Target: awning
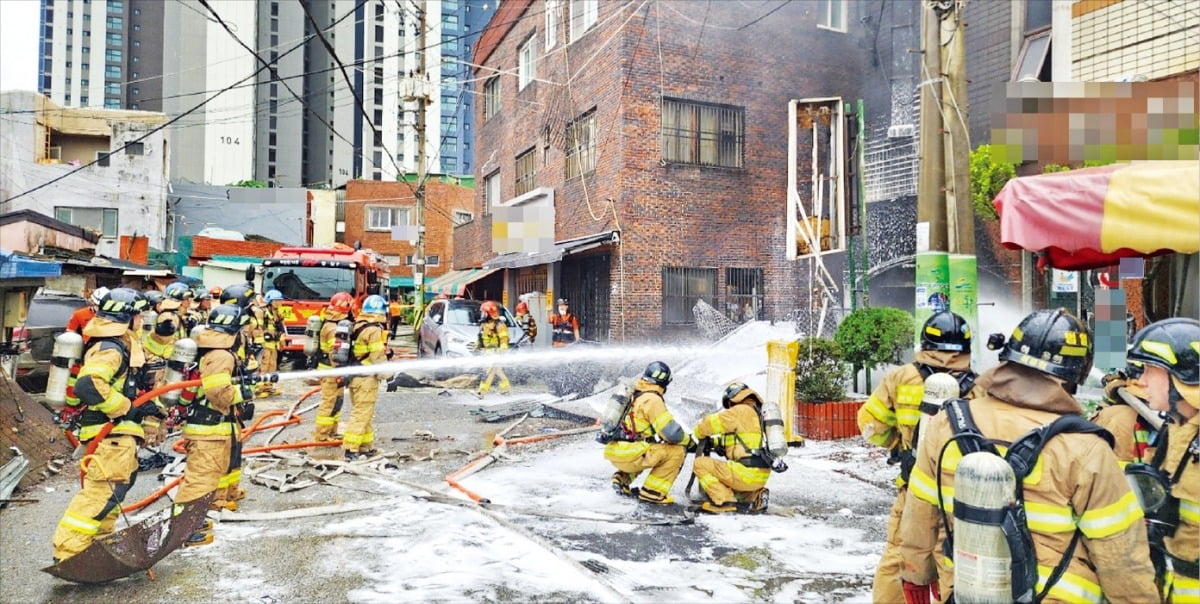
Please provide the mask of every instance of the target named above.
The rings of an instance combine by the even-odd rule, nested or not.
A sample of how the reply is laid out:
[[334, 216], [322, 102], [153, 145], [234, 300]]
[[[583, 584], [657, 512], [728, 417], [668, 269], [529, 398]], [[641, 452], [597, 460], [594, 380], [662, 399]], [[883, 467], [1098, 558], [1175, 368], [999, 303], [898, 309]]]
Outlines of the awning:
[[43, 261], [21, 256], [12, 252], [0, 250], [0, 278], [5, 279], [57, 277], [61, 275], [61, 266], [60, 262]]
[[389, 288], [397, 288], [402, 287], [409, 288], [414, 286], [414, 278], [411, 276], [394, 276], [389, 278]]
[[1149, 257], [1173, 252], [1189, 254], [1200, 250], [1200, 163], [1189, 161], [1163, 161], [1114, 165], [1018, 178], [1009, 181], [993, 202], [1001, 217], [1001, 241], [1006, 247], [1044, 253], [1048, 265], [1065, 270], [1083, 270], [1115, 265], [1123, 257]]
[[497, 269], [502, 268], [518, 268], [552, 263], [561, 260], [564, 255], [576, 253], [618, 241], [620, 235], [616, 230], [604, 232], [577, 238], [555, 242], [553, 249], [548, 251], [533, 253], [511, 253], [499, 255], [484, 264], [485, 268]]
[[490, 275], [498, 270], [494, 268], [486, 268], [482, 269], [468, 269], [450, 272], [435, 279], [426, 286], [426, 293], [435, 295], [444, 294], [451, 296], [458, 296], [465, 295], [468, 286], [473, 283]]

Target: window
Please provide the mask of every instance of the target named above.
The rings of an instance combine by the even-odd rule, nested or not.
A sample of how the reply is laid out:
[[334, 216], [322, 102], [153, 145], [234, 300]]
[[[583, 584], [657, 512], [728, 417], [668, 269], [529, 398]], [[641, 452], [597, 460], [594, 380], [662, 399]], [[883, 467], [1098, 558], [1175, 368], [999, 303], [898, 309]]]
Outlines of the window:
[[714, 304], [717, 279], [717, 270], [713, 268], [664, 267], [662, 275], [663, 306], [662, 319], [663, 325], [683, 325], [694, 324], [695, 320], [692, 308], [699, 298], [710, 304]]
[[764, 306], [765, 302], [763, 268], [726, 268], [725, 273], [726, 290], [725, 311], [727, 317], [739, 323], [765, 318]]
[[120, 79], [122, 70], [120, 66], [112, 65], [107, 65], [105, 69], [105, 78]]
[[569, 27], [570, 41], [574, 42], [580, 38], [591, 28], [597, 24], [598, 0], [570, 0], [570, 18]]
[[115, 16], [109, 16], [106, 20], [106, 25], [108, 29], [112, 29], [119, 30], [123, 29], [123, 18]]
[[87, 79], [81, 79], [80, 83], [82, 88], [88, 88], [91, 82]]
[[500, 202], [500, 172], [497, 170], [485, 177], [484, 184], [484, 191], [485, 199], [484, 210], [485, 214], [490, 213], [491, 208], [498, 206]]
[[[425, 258], [425, 266], [438, 266], [440, 263], [440, 255], [427, 255]], [[414, 255], [405, 255], [405, 265], [414, 265]]]
[[518, 67], [518, 90], [522, 90], [532, 82], [536, 78], [535, 55], [536, 51], [535, 48], [536, 36], [531, 36], [521, 48], [519, 52]]
[[453, 211], [452, 220], [455, 225], [461, 225], [473, 221], [473, 215], [471, 212], [459, 210]]
[[375, 38], [375, 42], [380, 43], [384, 42], [384, 28], [381, 24], [374, 27]]
[[441, 49], [443, 53], [456, 53], [459, 49], [459, 41], [457, 36], [451, 35], [442, 35], [442, 44]]
[[134, 40], [132, 41], [133, 47], [138, 48], [140, 47], [140, 41], [138, 40]]
[[501, 91], [500, 76], [494, 76], [485, 81], [484, 88], [484, 115], [485, 119], [489, 119], [499, 112], [501, 99], [500, 95]]
[[[89, 96], [81, 96], [81, 104], [86, 107], [89, 103]], [[106, 157], [99, 165], [104, 166], [108, 165]]]
[[530, 148], [516, 158], [516, 177], [514, 194], [518, 196], [533, 190], [536, 186], [536, 156], [534, 148]]
[[105, 60], [109, 62], [116, 62], [118, 63], [122, 61], [122, 51], [118, 49], [108, 49], [105, 53]]
[[1051, 42], [1050, 30], [1045, 30], [1040, 33], [1026, 37], [1016, 65], [1012, 74], [1012, 81], [1020, 82], [1025, 81], [1052, 81], [1051, 63], [1049, 59]]
[[595, 169], [596, 152], [595, 129], [595, 110], [594, 108], [567, 125], [566, 132], [566, 178], [572, 178], [593, 173]]
[[270, 15], [273, 17], [278, 17], [279, 13], [279, 7], [278, 2], [272, 2], [270, 8]]
[[119, 15], [123, 13], [123, 0], [109, 0], [107, 7], [107, 13], [112, 14]]
[[847, 4], [846, 0], [820, 0], [818, 27], [842, 32], [846, 32], [846, 20]]
[[[105, 95], [119, 96], [121, 93], [121, 85], [117, 83], [110, 82], [105, 84]], [[88, 85], [85, 82], [84, 86]]]
[[103, 237], [116, 238], [118, 230], [118, 209], [108, 208], [55, 207], [55, 219], [69, 224], [99, 232]]
[[1025, 18], [1023, 32], [1033, 32], [1050, 26], [1052, 19], [1052, 2], [1049, 0], [1027, 0], [1025, 3]]
[[119, 46], [123, 44], [123, 35], [116, 33], [108, 33], [107, 36], [107, 44], [111, 46]]
[[445, 29], [456, 29], [459, 23], [459, 19], [457, 15], [450, 14], [443, 16], [443, 25]]
[[545, 17], [545, 28], [544, 32], [545, 42], [545, 48], [548, 50], [554, 47], [557, 39], [557, 30], [560, 17], [558, 0], [546, 0]]
[[367, 206], [367, 230], [372, 231], [386, 231], [390, 232], [392, 226], [403, 225], [409, 225], [409, 212], [410, 208], [404, 207], [376, 206]]
[[698, 103], [673, 99], [664, 99], [662, 121], [662, 139], [663, 158], [665, 162], [736, 168], [743, 168], [744, 128], [744, 108]]
[[441, 98], [441, 103], [443, 109], [449, 108], [451, 112], [453, 112], [454, 106], [458, 99], [454, 96], [447, 96], [443, 95]]
[[105, 98], [104, 103], [104, 107], [107, 109], [120, 109], [120, 99], [114, 98]]
[[447, 136], [443, 138], [442, 151], [449, 153], [457, 153], [458, 149], [458, 138], [454, 136]]
[[442, 171], [445, 173], [452, 173], [457, 172], [458, 169], [457, 158], [453, 157], [441, 157]]

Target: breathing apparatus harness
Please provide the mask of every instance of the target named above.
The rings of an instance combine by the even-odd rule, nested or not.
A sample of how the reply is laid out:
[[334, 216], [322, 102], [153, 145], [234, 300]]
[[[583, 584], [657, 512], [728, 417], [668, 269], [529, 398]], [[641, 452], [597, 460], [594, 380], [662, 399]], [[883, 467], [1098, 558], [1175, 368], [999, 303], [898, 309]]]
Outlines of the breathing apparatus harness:
[[1001, 457], [1011, 466], [1015, 479], [1014, 502], [1000, 510], [986, 509], [955, 501], [953, 513], [956, 520], [1001, 527], [1011, 552], [1012, 601], [1024, 604], [1042, 601], [1065, 572], [1070, 563], [1082, 533], [1077, 526], [1060, 561], [1053, 569], [1041, 591], [1035, 594], [1038, 578], [1037, 557], [1024, 506], [1023, 481], [1033, 470], [1043, 448], [1052, 438], [1061, 433], [1090, 433], [1101, 437], [1112, 447], [1116, 441], [1108, 431], [1076, 415], [1063, 415], [1051, 422], [1033, 429], [1010, 444], [1002, 456], [995, 445], [1006, 443], [989, 439], [980, 431], [972, 416], [967, 399], [956, 398], [946, 401], [943, 406], [953, 433], [939, 452], [936, 470], [936, 488], [939, 510], [947, 536], [943, 544], [943, 556], [954, 558], [953, 531], [948, 520], [942, 495], [942, 460], [949, 445], [956, 443], [963, 457], [975, 452], [987, 452]]
[[[916, 459], [913, 448], [919, 440], [920, 422], [914, 428], [911, 441], [912, 447], [902, 450], [899, 445], [892, 449], [886, 462], [890, 465], [900, 465], [900, 479], [905, 485], [909, 481]], [[959, 385], [959, 397], [965, 397], [974, 387], [977, 375], [971, 370], [956, 372], [946, 369], [935, 367], [914, 361], [913, 365], [919, 373], [923, 382], [936, 373], [945, 373], [955, 378]], [[917, 406], [921, 413], [930, 416], [934, 416], [940, 411], [942, 407], [923, 401]]]
[[1166, 573], [1166, 560], [1170, 558], [1174, 572], [1194, 578], [1200, 577], [1200, 564], [1174, 556], [1165, 549], [1165, 538], [1174, 535], [1179, 523], [1180, 501], [1170, 493], [1174, 486], [1179, 483], [1188, 464], [1200, 463], [1200, 434], [1193, 438], [1175, 470], [1169, 475], [1163, 468], [1168, 448], [1169, 431], [1166, 427], [1175, 420], [1169, 418], [1155, 435], [1155, 454], [1149, 463], [1130, 463], [1125, 468], [1125, 475], [1141, 506], [1146, 520], [1151, 557], [1157, 579], [1161, 579]]

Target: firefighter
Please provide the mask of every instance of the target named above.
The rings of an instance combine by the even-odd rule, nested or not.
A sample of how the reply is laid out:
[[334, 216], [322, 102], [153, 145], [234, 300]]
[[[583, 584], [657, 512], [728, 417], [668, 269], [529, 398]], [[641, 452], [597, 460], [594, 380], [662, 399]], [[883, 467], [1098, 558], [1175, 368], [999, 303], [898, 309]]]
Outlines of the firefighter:
[[189, 332], [196, 326], [205, 324], [212, 307], [212, 297], [209, 291], [202, 288], [197, 288], [193, 290], [193, 303], [189, 310], [188, 320]]
[[[367, 374], [352, 376], [349, 385], [352, 407], [350, 419], [346, 426], [343, 441], [343, 450], [347, 460], [373, 457], [379, 453], [374, 448], [373, 419], [380, 381], [388, 376]], [[377, 365], [387, 362], [386, 342], [387, 302], [381, 295], [371, 295], [366, 298], [351, 333], [351, 363], [358, 365]]]
[[[907, 484], [914, 459], [918, 423], [921, 415], [920, 406], [924, 396], [924, 380], [934, 373], [948, 373], [960, 381], [960, 396], [974, 397], [983, 393], [973, 388], [975, 375], [971, 370], [971, 329], [962, 317], [947, 310], [931, 315], [922, 327], [919, 350], [913, 362], [896, 368], [886, 375], [858, 412], [857, 421], [861, 433], [867, 441], [890, 451], [888, 463], [900, 465], [900, 472], [895, 480], [897, 495], [889, 513], [886, 544], [875, 573], [872, 592], [875, 603], [894, 603], [903, 599], [899, 577], [902, 561], [899, 555], [899, 530], [907, 495]], [[939, 586], [948, 594], [949, 561], [939, 557]]]
[[[137, 450], [145, 436], [141, 423], [147, 416], [161, 416], [158, 408], [152, 401], [133, 408], [131, 399], [136, 397], [137, 372], [145, 358], [136, 334], [140, 327], [140, 315], [147, 303], [137, 291], [127, 288], [117, 288], [107, 292], [99, 302], [96, 315], [83, 330], [88, 339], [74, 389], [80, 404], [86, 406], [80, 417], [79, 441], [95, 446], [94, 452], [79, 461], [84, 476], [82, 488], [72, 499], [58, 524], [52, 540], [56, 563], [82, 552], [97, 538], [111, 533], [125, 496], [135, 482], [138, 467]], [[100, 436], [106, 424], [112, 424], [111, 431], [98, 443], [91, 442]]]
[[69, 331], [74, 331], [82, 336], [84, 329], [87, 324], [96, 313], [96, 310], [100, 302], [109, 291], [107, 287], [99, 287], [87, 296], [87, 304], [73, 312], [68, 321], [66, 328]]
[[[247, 319], [241, 321], [242, 326], [235, 339], [233, 350], [238, 359], [239, 378], [251, 382], [259, 367], [257, 355], [261, 352], [261, 346], [255, 342], [257, 326], [250, 308], [255, 297], [255, 291], [250, 283], [234, 284], [223, 289], [218, 299], [220, 306], [236, 306]], [[219, 481], [218, 490], [224, 490], [224, 497], [218, 496], [215, 500], [224, 502], [224, 507], [232, 511], [236, 511], [239, 503], [246, 495], [245, 489], [240, 488], [241, 466], [241, 431], [235, 429], [232, 442], [229, 470]], [[246, 403], [238, 409], [253, 409], [252, 403]], [[252, 395], [246, 395], [248, 401]]]
[[535, 319], [529, 312], [528, 305], [523, 301], [519, 301], [516, 307], [515, 319], [519, 327], [524, 331], [525, 336], [531, 346], [535, 342], [537, 334], [537, 324]]
[[261, 344], [258, 340], [257, 323], [250, 309], [255, 299], [256, 295], [252, 285], [248, 283], [232, 285], [222, 290], [218, 300], [221, 305], [235, 305], [242, 309], [249, 319], [242, 329], [242, 336], [238, 342], [237, 354], [244, 363], [245, 371], [258, 371], [259, 364], [257, 356], [261, 351]]
[[[1163, 455], [1155, 454], [1155, 464], [1166, 479], [1165, 490], [1172, 496], [1164, 502], [1163, 509], [1148, 514], [1152, 519], [1166, 520], [1166, 534], [1160, 539], [1170, 568], [1165, 577], [1163, 595], [1174, 604], [1200, 602], [1200, 475], [1200, 334], [1200, 323], [1194, 319], [1172, 318], [1150, 324], [1135, 335], [1127, 357], [1130, 362], [1141, 362], [1145, 370], [1134, 382], [1144, 390], [1151, 408], [1168, 415], [1165, 443], [1158, 443]], [[1176, 521], [1174, 528], [1170, 528], [1171, 521]]]
[[168, 285], [163, 293], [163, 299], [157, 305], [157, 320], [143, 340], [147, 358], [147, 364], [152, 367], [165, 367], [166, 360], [172, 355], [174, 341], [187, 336], [188, 330], [185, 319], [186, 315], [183, 305], [186, 298], [191, 295], [191, 290], [181, 282], [175, 282]]
[[700, 511], [715, 514], [738, 512], [762, 512], [767, 506], [768, 492], [765, 486], [771, 472], [771, 464], [759, 453], [766, 445], [759, 412], [763, 402], [760, 395], [742, 382], [734, 382], [726, 388], [722, 397], [723, 410], [703, 417], [692, 431], [696, 439], [688, 451], [695, 451], [701, 442], [710, 443], [726, 461], [722, 462], [705, 455], [696, 456], [692, 471], [708, 499], [700, 504]]
[[[331, 298], [329, 303], [323, 311], [323, 319], [319, 338], [318, 369], [332, 369], [335, 365], [332, 356], [336, 343], [335, 332], [339, 321], [350, 318], [350, 314], [353, 304], [353, 299], [348, 292], [337, 292]], [[321, 379], [321, 399], [316, 413], [314, 441], [336, 440], [341, 437], [335, 434], [339, 423], [342, 404], [342, 393], [343, 379], [336, 377], [326, 377]]]
[[[259, 371], [263, 373], [275, 373], [278, 368], [278, 352], [285, 333], [285, 328], [279, 314], [279, 305], [283, 298], [282, 293], [273, 289], [266, 293], [263, 299], [263, 304], [255, 309], [254, 316], [259, 325], [262, 335], [262, 358]], [[274, 382], [264, 381], [259, 383], [256, 394], [260, 397], [274, 396], [280, 393]]]
[[[1107, 440], [1094, 433], [1063, 432], [1045, 442], [1029, 476], [1023, 482], [1023, 501], [1034, 550], [1022, 553], [1035, 557], [1037, 569], [1036, 601], [1141, 602], [1156, 600], [1154, 578], [1141, 511]], [[979, 376], [978, 385], [986, 393], [967, 405], [980, 433], [992, 442], [1009, 443], [1064, 416], [1079, 415], [1083, 409], [1072, 395], [1089, 374], [1094, 348], [1086, 326], [1064, 309], [1036, 311], [1021, 321], [1000, 354], [1001, 364]], [[948, 528], [942, 519], [970, 511], [941, 509], [939, 500], [952, 501], [957, 463], [962, 450], [949, 438], [956, 433], [945, 411], [928, 420], [910, 479], [900, 532], [904, 598], [910, 604], [947, 594], [930, 585], [938, 576], [935, 560], [940, 554]]]
[[[198, 376], [202, 383], [180, 399], [188, 406], [182, 433], [186, 445], [187, 463], [175, 501], [177, 507], [216, 492], [210, 507], [217, 510], [229, 507], [228, 486], [234, 446], [238, 439], [237, 406], [247, 400], [248, 388], [234, 380], [242, 364], [235, 350], [240, 331], [249, 320], [249, 314], [236, 305], [221, 304], [210, 312], [206, 329], [199, 331], [195, 337], [198, 350]], [[186, 539], [185, 545], [196, 546], [213, 542], [212, 523], [208, 523]]]
[[1122, 390], [1144, 402], [1147, 398], [1144, 388], [1137, 384], [1136, 378], [1141, 376], [1143, 368], [1142, 363], [1132, 362], [1123, 370], [1110, 373], [1102, 378], [1105, 394], [1100, 406], [1089, 420], [1113, 433], [1116, 445], [1114, 451], [1122, 465], [1137, 461], [1150, 461], [1153, 450], [1150, 441], [1154, 430], [1147, 421], [1138, 414], [1136, 410], [1124, 401], [1117, 391]]
[[634, 387], [632, 406], [622, 421], [625, 433], [634, 435], [630, 438], [613, 440], [605, 445], [605, 456], [617, 469], [612, 478], [613, 487], [619, 494], [630, 496], [636, 491], [630, 486], [634, 479], [646, 469], [651, 469], [641, 488], [636, 490], [639, 501], [655, 504], [672, 504], [675, 500], [668, 494], [680, 471], [692, 438], [675, 420], [666, 405], [663, 396], [672, 379], [670, 368], [664, 362], [656, 361], [648, 365]]
[[559, 298], [557, 302], [557, 313], [551, 315], [549, 320], [552, 331], [552, 347], [562, 347], [580, 341], [579, 323], [577, 319], [569, 310], [567, 299]]
[[[501, 354], [509, 349], [509, 335], [506, 323], [500, 315], [499, 306], [497, 302], [489, 300], [482, 303], [480, 307], [481, 315], [480, 328], [478, 338], [478, 350], [485, 355], [492, 355]], [[499, 386], [501, 394], [510, 394], [510, 381], [499, 364], [493, 364], [488, 370], [485, 377], [481, 382], [475, 395], [481, 397], [490, 391], [494, 379], [499, 378]]]

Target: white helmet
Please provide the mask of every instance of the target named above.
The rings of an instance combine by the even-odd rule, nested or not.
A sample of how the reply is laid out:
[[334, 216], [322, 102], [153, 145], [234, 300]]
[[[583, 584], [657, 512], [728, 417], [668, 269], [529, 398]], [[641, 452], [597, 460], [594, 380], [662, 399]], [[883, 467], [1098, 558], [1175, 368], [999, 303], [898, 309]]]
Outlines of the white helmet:
[[95, 290], [92, 293], [89, 300], [94, 305], [99, 305], [104, 296], [108, 294], [110, 290], [106, 287], [100, 287]]

